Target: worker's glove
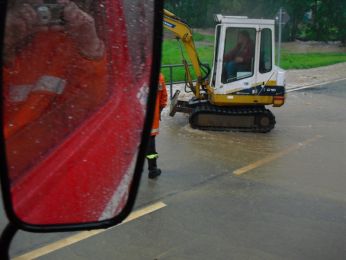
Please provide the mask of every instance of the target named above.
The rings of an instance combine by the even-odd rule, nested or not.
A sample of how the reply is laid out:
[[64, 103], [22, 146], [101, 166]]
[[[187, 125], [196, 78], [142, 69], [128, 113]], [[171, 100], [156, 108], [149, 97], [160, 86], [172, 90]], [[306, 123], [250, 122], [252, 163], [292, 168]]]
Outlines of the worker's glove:
[[99, 39], [96, 30], [94, 18], [85, 12], [80, 9], [74, 2], [67, 0], [60, 0], [60, 2], [65, 2], [66, 6], [63, 13], [65, 23], [64, 27], [71, 37], [75, 42], [81, 54], [91, 59], [98, 59], [103, 57], [105, 47], [103, 41]]
[[164, 108], [165, 107], [161, 107], [160, 110], [159, 119], [161, 122], [161, 115], [162, 111]]

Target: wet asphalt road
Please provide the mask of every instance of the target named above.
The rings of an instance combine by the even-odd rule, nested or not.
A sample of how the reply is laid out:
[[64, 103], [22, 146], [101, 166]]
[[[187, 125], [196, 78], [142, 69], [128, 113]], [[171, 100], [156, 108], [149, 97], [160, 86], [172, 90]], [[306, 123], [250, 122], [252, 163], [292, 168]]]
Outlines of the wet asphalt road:
[[[159, 162], [163, 174], [157, 181], [147, 180], [146, 173], [143, 177], [137, 201], [136, 208], [144, 207], [160, 201], [168, 205], [154, 212], [85, 240], [43, 256], [39, 259], [188, 259], [345, 259], [346, 252], [346, 81], [317, 88], [290, 93], [285, 107], [272, 110], [276, 116], [277, 126], [270, 134], [204, 132], [191, 129], [187, 124], [187, 118], [182, 114], [172, 119], [164, 115], [158, 140]], [[14, 241], [11, 251], [11, 256], [17, 256], [72, 234], [31, 234], [20, 231]], [[233, 173], [239, 169], [243, 169], [242, 174], [238, 176]], [[5, 220], [2, 216], [0, 226], [4, 226]]]

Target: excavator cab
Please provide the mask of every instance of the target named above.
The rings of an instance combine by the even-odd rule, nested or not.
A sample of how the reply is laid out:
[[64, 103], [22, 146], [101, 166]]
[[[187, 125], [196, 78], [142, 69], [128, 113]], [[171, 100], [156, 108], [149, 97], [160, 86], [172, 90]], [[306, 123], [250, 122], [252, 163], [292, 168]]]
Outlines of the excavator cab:
[[282, 102], [274, 102], [274, 96], [284, 96], [285, 76], [285, 72], [274, 64], [275, 57], [274, 26], [274, 20], [256, 19], [252, 19], [242, 16], [228, 16], [216, 15], [216, 20], [218, 24], [215, 31], [215, 42], [214, 63], [211, 76], [212, 99], [212, 103], [216, 105], [225, 105], [229, 104], [240, 105], [252, 105], [256, 104], [267, 105], [282, 106], [284, 99], [280, 99]]

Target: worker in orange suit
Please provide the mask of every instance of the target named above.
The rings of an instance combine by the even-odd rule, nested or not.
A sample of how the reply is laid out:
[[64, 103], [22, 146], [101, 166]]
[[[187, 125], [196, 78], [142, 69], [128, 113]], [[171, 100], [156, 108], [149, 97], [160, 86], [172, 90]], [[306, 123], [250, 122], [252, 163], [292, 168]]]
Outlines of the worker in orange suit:
[[148, 169], [149, 171], [148, 176], [150, 179], [154, 179], [161, 175], [161, 170], [157, 166], [157, 160], [159, 156], [156, 150], [155, 138], [159, 133], [159, 122], [161, 119], [161, 113], [163, 109], [167, 106], [167, 91], [163, 74], [161, 72], [159, 79], [159, 83], [156, 101], [154, 115], [154, 119], [153, 123], [146, 156], [148, 161]]
[[[88, 11], [92, 11], [90, 7], [90, 1], [84, 1], [57, 0], [53, 6], [46, 4], [41, 0], [23, 0], [21, 1], [13, 1], [9, 9], [6, 19], [4, 47], [4, 63], [3, 72], [5, 101], [4, 106], [4, 133], [6, 140], [7, 154], [13, 178], [32, 165], [32, 161], [39, 160], [45, 156], [94, 111], [107, 97], [107, 66], [104, 41], [100, 38], [97, 31], [95, 19]], [[59, 13], [55, 18], [54, 13]]]

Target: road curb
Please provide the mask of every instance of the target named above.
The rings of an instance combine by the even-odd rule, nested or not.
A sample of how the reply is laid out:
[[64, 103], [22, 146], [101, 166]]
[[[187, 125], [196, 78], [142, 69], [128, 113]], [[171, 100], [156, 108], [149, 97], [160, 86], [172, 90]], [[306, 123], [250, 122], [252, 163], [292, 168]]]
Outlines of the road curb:
[[300, 86], [290, 87], [286, 87], [287, 91], [286, 91], [287, 93], [300, 90], [311, 88], [318, 87], [322, 85], [335, 83], [346, 80], [346, 76], [345, 78], [343, 78], [327, 81], [317, 83], [313, 84]]

